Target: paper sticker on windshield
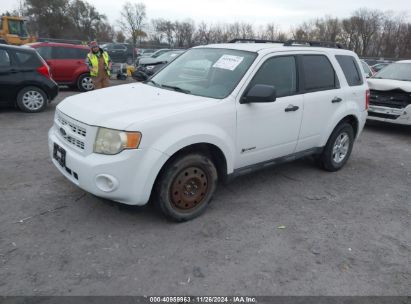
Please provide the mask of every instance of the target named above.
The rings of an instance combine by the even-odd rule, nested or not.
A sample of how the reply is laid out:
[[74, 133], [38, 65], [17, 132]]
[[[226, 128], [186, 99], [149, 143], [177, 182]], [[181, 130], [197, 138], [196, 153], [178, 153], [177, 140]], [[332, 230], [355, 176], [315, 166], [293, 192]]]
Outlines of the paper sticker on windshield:
[[238, 65], [243, 61], [244, 57], [229, 55], [224, 55], [212, 66], [215, 68], [217, 68], [231, 70], [231, 71], [235, 70]]

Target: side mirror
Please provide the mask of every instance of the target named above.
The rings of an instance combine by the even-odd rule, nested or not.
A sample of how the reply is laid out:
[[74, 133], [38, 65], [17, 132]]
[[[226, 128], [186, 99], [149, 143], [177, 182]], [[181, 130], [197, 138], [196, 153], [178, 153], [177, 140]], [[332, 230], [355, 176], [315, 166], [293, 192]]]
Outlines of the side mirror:
[[242, 97], [240, 102], [241, 104], [252, 103], [259, 103], [274, 102], [276, 99], [276, 90], [275, 86], [259, 84], [256, 84]]

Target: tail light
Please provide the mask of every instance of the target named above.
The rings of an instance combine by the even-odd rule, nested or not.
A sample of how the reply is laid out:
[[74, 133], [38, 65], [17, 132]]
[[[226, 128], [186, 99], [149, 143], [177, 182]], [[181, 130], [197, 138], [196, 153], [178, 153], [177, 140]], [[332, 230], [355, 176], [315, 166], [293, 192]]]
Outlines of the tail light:
[[370, 90], [367, 90], [366, 93], [365, 104], [365, 108], [367, 111], [369, 107], [370, 95]]
[[37, 71], [41, 74], [45, 76], [46, 78], [51, 79], [52, 76], [51, 75], [50, 70], [47, 64], [45, 63], [43, 63], [43, 65], [41, 67], [37, 68]]

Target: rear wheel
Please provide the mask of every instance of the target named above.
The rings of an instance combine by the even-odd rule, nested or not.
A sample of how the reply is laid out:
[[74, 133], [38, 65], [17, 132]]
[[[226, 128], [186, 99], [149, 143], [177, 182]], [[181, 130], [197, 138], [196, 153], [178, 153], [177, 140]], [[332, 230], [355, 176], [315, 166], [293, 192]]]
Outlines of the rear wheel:
[[80, 91], [84, 92], [93, 90], [94, 89], [94, 85], [90, 76], [91, 75], [85, 74], [84, 74], [80, 76], [79, 77], [77, 81], [77, 87]]
[[199, 154], [191, 154], [180, 157], [174, 160], [164, 169], [156, 183], [154, 201], [156, 205], [166, 217], [175, 221], [186, 221], [195, 218], [204, 212], [212, 198], [216, 188], [217, 182], [217, 171], [214, 164], [207, 156]]
[[353, 127], [348, 123], [345, 122], [340, 124], [335, 128], [328, 141], [326, 145], [322, 154], [320, 155], [318, 160], [321, 167], [326, 170], [331, 172], [339, 170], [343, 167], [348, 160], [352, 150], [354, 141], [354, 134]]
[[30, 113], [34, 113], [43, 111], [46, 107], [48, 101], [47, 96], [43, 90], [37, 87], [31, 86], [22, 89], [19, 93], [17, 97], [17, 104], [20, 110]]

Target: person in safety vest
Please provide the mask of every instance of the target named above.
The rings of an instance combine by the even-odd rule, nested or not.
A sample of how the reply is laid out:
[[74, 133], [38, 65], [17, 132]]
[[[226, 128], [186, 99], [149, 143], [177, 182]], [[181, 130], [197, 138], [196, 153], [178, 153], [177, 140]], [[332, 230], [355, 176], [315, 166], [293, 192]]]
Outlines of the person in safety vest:
[[90, 48], [90, 52], [88, 53], [86, 61], [89, 67], [90, 71], [90, 75], [92, 79], [94, 85], [94, 89], [98, 89], [108, 87], [110, 84], [109, 80], [110, 78], [110, 73], [112, 62], [107, 52], [100, 48], [96, 41], [93, 41], [89, 44]]

